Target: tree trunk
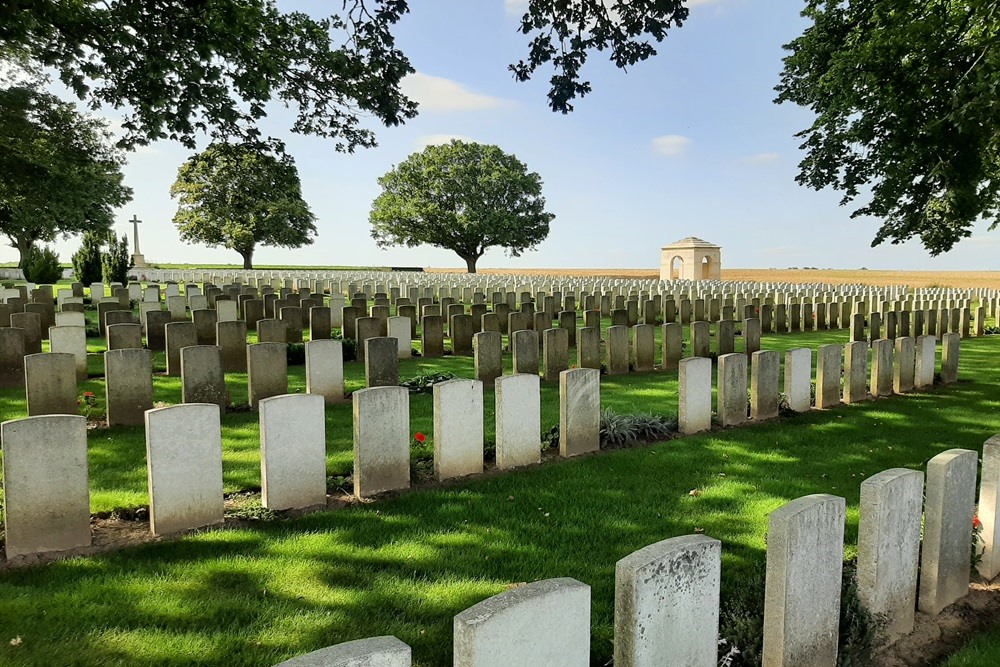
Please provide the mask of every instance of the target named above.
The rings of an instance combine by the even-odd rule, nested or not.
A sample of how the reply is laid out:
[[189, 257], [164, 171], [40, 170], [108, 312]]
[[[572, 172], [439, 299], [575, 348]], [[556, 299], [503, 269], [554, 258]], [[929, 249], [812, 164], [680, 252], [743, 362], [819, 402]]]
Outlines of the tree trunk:
[[471, 274], [477, 273], [476, 265], [478, 260], [478, 256], [469, 256], [465, 257], [461, 257], [466, 261], [467, 267], [467, 272]]
[[25, 268], [33, 244], [31, 240], [26, 238], [16, 238], [16, 247], [19, 253], [19, 258], [18, 267], [23, 271]]
[[254, 250], [252, 248], [246, 251], [238, 250], [243, 258], [243, 266], [244, 270], [252, 270], [252, 259]]

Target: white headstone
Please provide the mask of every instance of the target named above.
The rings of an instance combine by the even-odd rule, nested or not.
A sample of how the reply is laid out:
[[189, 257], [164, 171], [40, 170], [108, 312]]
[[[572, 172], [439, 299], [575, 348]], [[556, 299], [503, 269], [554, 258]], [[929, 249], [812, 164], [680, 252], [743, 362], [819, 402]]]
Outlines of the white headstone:
[[265, 508], [277, 510], [305, 508], [326, 503], [326, 449], [325, 404], [322, 396], [306, 394], [291, 394], [262, 399], [259, 403], [260, 425], [262, 504]]

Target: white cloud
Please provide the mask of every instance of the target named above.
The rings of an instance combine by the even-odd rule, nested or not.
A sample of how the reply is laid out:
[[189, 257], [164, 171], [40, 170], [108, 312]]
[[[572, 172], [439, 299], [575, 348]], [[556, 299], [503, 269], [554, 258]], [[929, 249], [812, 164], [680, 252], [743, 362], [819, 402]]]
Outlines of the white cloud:
[[777, 161], [780, 157], [778, 153], [772, 152], [763, 152], [744, 158], [744, 161], [750, 163], [768, 163]]
[[509, 15], [522, 16], [528, 7], [528, 0], [504, 0], [504, 6], [505, 12]]
[[666, 135], [657, 137], [652, 140], [653, 149], [660, 154], [668, 156], [676, 156], [681, 154], [692, 141], [690, 138], [679, 135]]
[[453, 139], [465, 142], [475, 141], [469, 137], [464, 135], [448, 134], [433, 134], [420, 136], [416, 141], [419, 148], [424, 148], [431, 145], [440, 145], [449, 143]]
[[419, 103], [422, 111], [446, 111], [483, 110], [511, 107], [514, 103], [512, 101], [474, 92], [457, 82], [441, 77], [437, 77], [418, 72], [404, 77], [401, 87], [405, 95]]

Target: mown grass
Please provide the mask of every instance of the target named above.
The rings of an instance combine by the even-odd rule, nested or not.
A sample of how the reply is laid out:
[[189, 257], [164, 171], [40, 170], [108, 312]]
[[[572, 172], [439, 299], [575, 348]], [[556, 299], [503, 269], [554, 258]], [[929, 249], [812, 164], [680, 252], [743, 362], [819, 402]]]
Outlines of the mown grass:
[[942, 664], [942, 667], [994, 667], [1000, 664], [1000, 623], [997, 626], [975, 638], [961, 650], [952, 656]]
[[[962, 341], [961, 383], [922, 394], [885, 399], [738, 429], [726, 430], [429, 488], [370, 503], [238, 531], [211, 531], [172, 542], [0, 574], [0, 665], [163, 664], [267, 665], [323, 646], [368, 636], [393, 634], [414, 647], [415, 665], [450, 665], [451, 618], [461, 610], [516, 583], [561, 576], [575, 577], [593, 587], [592, 664], [606, 665], [612, 654], [614, 562], [638, 548], [669, 537], [701, 531], [724, 542], [724, 634], [753, 657], [754, 632], [733, 627], [759, 628], [760, 577], [764, 556], [767, 513], [789, 500], [810, 493], [842, 494], [848, 501], [847, 556], [852, 557], [857, 533], [859, 485], [864, 478], [888, 467], [922, 468], [930, 457], [953, 446], [978, 450], [985, 439], [1000, 430], [999, 337]], [[108, 429], [90, 435], [93, 507], [146, 502], [141, 429]], [[656, 373], [602, 378], [602, 404], [623, 412], [646, 411], [672, 414], [676, 409], [676, 374]], [[240, 414], [225, 417], [226, 489], [259, 487], [256, 416]], [[328, 472], [350, 470], [350, 418], [347, 406], [332, 406], [328, 413]], [[844, 331], [764, 337], [765, 350], [845, 340]], [[433, 368], [471, 377], [469, 358], [404, 362], [402, 377]], [[431, 435], [430, 396], [411, 397], [411, 428]], [[543, 387], [542, 430], [557, 420], [557, 388]], [[174, 380], [158, 378], [156, 401], [178, 396]], [[347, 364], [348, 390], [361, 386], [359, 365]], [[302, 390], [301, 368], [291, 368], [290, 390]], [[237, 396], [240, 378], [232, 378], [230, 388]]]

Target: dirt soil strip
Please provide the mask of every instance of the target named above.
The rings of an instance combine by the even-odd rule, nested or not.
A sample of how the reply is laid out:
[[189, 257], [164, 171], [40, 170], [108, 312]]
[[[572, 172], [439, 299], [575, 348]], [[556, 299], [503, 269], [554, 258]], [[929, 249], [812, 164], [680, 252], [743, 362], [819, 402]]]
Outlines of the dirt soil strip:
[[961, 648], [978, 634], [996, 625], [1000, 619], [1000, 577], [991, 582], [975, 581], [971, 585], [969, 594], [945, 609], [935, 617], [917, 612], [914, 631], [877, 654], [873, 667], [930, 667], [939, 664]]
[[[966, 289], [979, 287], [1000, 289], [1000, 271], [954, 271], [948, 272], [928, 271], [850, 270], [758, 269], [722, 269], [722, 280], [729, 281], [810, 283], [829, 284], [860, 284], [876, 286], [903, 285], [914, 287], [950, 287]], [[478, 273], [488, 275], [512, 275], [530, 277], [534, 276], [616, 278], [646, 280], [655, 280], [659, 278], [659, 271], [655, 269], [576, 269], [541, 268], [537, 269], [480, 269]], [[465, 273], [461, 269], [427, 268], [426, 273]]]

